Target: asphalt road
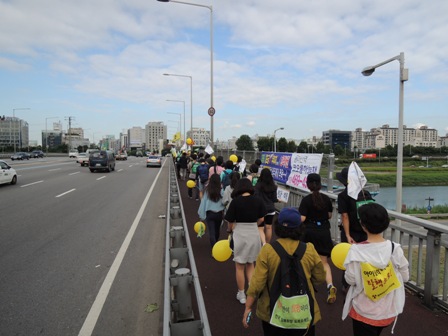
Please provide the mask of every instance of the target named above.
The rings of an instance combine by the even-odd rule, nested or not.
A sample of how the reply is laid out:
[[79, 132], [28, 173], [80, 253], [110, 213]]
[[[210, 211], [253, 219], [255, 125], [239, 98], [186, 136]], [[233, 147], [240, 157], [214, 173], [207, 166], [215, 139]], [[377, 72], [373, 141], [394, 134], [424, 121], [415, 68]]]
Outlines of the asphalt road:
[[[0, 335], [160, 335], [163, 297], [163, 267], [165, 223], [159, 216], [166, 214], [168, 167], [158, 168], [145, 168], [145, 158], [131, 158], [127, 161], [117, 161], [116, 170], [110, 173], [91, 173], [87, 167], [80, 167], [72, 158], [45, 158], [11, 163], [18, 173], [18, 185], [0, 185]], [[156, 304], [161, 308], [153, 313], [145, 311], [148, 304]]]

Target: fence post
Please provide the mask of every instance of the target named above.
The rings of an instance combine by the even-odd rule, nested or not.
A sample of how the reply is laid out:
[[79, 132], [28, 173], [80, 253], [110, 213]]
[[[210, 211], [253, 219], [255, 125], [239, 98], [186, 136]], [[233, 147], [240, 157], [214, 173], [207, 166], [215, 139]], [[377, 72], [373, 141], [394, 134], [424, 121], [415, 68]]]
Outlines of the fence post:
[[440, 258], [440, 245], [441, 233], [433, 230], [428, 229], [427, 242], [425, 265], [424, 297], [424, 305], [431, 309], [434, 307], [434, 302], [433, 297], [438, 294], [439, 276], [440, 266], [439, 262]]

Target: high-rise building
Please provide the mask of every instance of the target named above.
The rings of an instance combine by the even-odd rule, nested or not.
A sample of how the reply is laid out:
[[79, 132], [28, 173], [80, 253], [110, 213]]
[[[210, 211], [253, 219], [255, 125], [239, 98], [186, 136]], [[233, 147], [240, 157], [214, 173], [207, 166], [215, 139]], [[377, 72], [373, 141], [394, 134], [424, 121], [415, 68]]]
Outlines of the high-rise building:
[[127, 148], [133, 149], [142, 148], [144, 144], [145, 140], [145, 132], [143, 128], [137, 126], [131, 127], [133, 128], [128, 129], [128, 141]]
[[162, 122], [149, 122], [145, 128], [145, 135], [146, 139], [145, 141], [147, 150], [156, 152], [160, 152], [163, 148], [160, 148], [160, 140], [167, 141], [167, 126]]
[[29, 127], [28, 122], [16, 117], [8, 117], [6, 116], [0, 120], [0, 147], [11, 147], [15, 146], [17, 150], [29, 146]]
[[322, 140], [324, 145], [327, 145], [334, 149], [334, 147], [338, 145], [346, 149], [351, 149], [352, 145], [352, 131], [328, 130], [330, 131], [324, 131], [322, 136]]

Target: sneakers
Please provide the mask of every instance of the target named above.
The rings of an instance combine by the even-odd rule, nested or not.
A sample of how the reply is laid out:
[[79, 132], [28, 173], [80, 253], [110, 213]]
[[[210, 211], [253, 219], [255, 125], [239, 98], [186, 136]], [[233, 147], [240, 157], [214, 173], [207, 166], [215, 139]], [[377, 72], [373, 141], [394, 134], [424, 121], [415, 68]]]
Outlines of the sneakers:
[[245, 304], [246, 302], [246, 296], [244, 292], [245, 291], [238, 291], [237, 296], [236, 294], [236, 298], [241, 304]]
[[328, 292], [327, 303], [331, 304], [335, 302], [336, 300], [336, 296], [337, 288], [335, 286], [331, 285], [329, 285], [328, 288]]

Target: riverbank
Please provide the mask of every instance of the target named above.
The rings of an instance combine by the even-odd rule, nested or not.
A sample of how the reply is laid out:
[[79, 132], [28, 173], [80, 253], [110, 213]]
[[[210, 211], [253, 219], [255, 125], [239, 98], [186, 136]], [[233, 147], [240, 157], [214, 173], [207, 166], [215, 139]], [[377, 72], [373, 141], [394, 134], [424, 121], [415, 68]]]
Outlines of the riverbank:
[[[403, 186], [448, 186], [448, 168], [435, 168], [403, 167]], [[360, 166], [361, 169], [370, 183], [376, 183], [380, 185], [380, 187], [392, 187], [396, 185], [396, 167], [378, 167]]]

